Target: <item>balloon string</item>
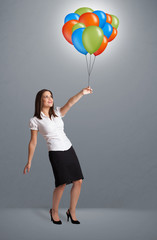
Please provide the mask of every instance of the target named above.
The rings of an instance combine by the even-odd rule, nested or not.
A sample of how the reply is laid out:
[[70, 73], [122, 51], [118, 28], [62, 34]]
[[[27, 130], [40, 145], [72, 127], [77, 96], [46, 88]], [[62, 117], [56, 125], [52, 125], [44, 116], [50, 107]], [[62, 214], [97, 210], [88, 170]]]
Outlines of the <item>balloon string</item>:
[[91, 69], [90, 70], [90, 74], [91, 74], [94, 64], [96, 57], [94, 54], [94, 58]]
[[86, 59], [87, 67], [88, 75], [89, 73], [89, 69], [88, 65], [87, 54], [85, 55]]
[[87, 54], [86, 56], [85, 54], [87, 66], [88, 76], [88, 88], [89, 86], [90, 79], [89, 68], [87, 58]]
[[88, 88], [90, 84], [90, 71], [91, 59], [91, 54], [90, 57], [89, 66], [88, 64], [89, 68], [88, 77]]
[[91, 55], [90, 53], [89, 64], [89, 74], [90, 76], [91, 66]]
[[89, 65], [88, 62], [87, 55], [85, 55], [86, 59], [87, 66], [88, 76], [88, 86], [89, 88], [90, 78], [90, 74], [91, 74], [95, 61], [96, 57], [94, 54], [94, 59], [91, 65], [91, 55], [90, 53]]

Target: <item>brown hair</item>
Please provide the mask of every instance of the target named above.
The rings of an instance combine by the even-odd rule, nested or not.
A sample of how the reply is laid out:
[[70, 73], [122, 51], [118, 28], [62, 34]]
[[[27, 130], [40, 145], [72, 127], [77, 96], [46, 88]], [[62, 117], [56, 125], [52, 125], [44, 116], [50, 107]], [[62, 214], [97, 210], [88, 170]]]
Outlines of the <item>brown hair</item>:
[[[53, 99], [53, 95], [51, 91], [47, 89], [43, 89], [39, 91], [36, 96], [35, 101], [35, 107], [34, 116], [35, 116], [40, 119], [42, 119], [40, 115], [41, 111], [41, 99], [42, 95], [45, 91], [49, 91], [51, 94]], [[52, 107], [50, 107], [49, 112], [49, 117], [51, 118], [52, 113], [54, 117], [59, 117], [55, 114], [54, 107], [54, 102]]]

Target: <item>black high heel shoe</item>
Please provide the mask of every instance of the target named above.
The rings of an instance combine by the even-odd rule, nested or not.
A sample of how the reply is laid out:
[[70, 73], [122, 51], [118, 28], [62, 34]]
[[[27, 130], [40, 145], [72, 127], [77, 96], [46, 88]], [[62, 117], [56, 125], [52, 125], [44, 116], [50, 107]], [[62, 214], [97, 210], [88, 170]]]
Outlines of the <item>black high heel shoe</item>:
[[[71, 214], [70, 215], [70, 210], [68, 209], [67, 213], [66, 211], [67, 217], [67, 221], [69, 221], [69, 216], [70, 218], [72, 223], [75, 224], [79, 224], [81, 223], [77, 220], [73, 220]], [[69, 210], [69, 214], [68, 212]]]
[[53, 220], [53, 223], [58, 224], [62, 224], [61, 220], [57, 221], [54, 220], [52, 216], [52, 209], [49, 210], [49, 211], [51, 219], [52, 222]]

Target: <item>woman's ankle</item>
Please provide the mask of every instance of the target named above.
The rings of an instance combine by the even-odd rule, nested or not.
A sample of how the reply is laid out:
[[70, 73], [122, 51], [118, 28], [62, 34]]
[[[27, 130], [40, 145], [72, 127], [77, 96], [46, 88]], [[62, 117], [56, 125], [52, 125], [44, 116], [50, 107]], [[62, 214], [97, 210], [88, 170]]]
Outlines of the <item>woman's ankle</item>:
[[75, 209], [73, 208], [69, 208], [70, 212], [75, 212]]
[[56, 209], [52, 208], [52, 210], [53, 212], [58, 214], [58, 209]]

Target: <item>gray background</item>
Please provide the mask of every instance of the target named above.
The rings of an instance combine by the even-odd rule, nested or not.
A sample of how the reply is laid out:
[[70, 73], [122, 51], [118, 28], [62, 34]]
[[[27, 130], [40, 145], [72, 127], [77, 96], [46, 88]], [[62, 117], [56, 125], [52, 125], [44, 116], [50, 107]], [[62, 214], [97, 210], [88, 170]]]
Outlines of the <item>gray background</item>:
[[[156, 89], [157, 85], [156, 78], [156, 63], [157, 51], [156, 40], [157, 36], [156, 27], [157, 17], [156, 13], [157, 7], [156, 1], [83, 1], [17, 0], [2, 0], [0, 4], [0, 98], [1, 115], [0, 120], [1, 131], [0, 138], [1, 145], [0, 158], [1, 165], [0, 170], [0, 188], [1, 192], [0, 207], [44, 207], [51, 206], [54, 183], [54, 179], [48, 157], [47, 144], [39, 132], [38, 142], [32, 162], [31, 172], [23, 176], [23, 168], [27, 162], [28, 152], [28, 145], [30, 137], [29, 120], [34, 114], [34, 104], [36, 93], [43, 88], [47, 88], [53, 91], [55, 106], [63, 106], [68, 100], [82, 89], [87, 86], [87, 74], [85, 56], [76, 51], [74, 47], [65, 40], [61, 31], [65, 16], [82, 6], [86, 6], [104, 11], [117, 16], [120, 21], [117, 38], [109, 44], [103, 54], [97, 56], [91, 78], [91, 86], [93, 90], [93, 94], [83, 96], [70, 110], [63, 119], [65, 124], [65, 132], [72, 142], [79, 159], [85, 179], [84, 179], [77, 207], [144, 209], [157, 209], [157, 132]], [[71, 184], [65, 188], [59, 207], [69, 207]]]

